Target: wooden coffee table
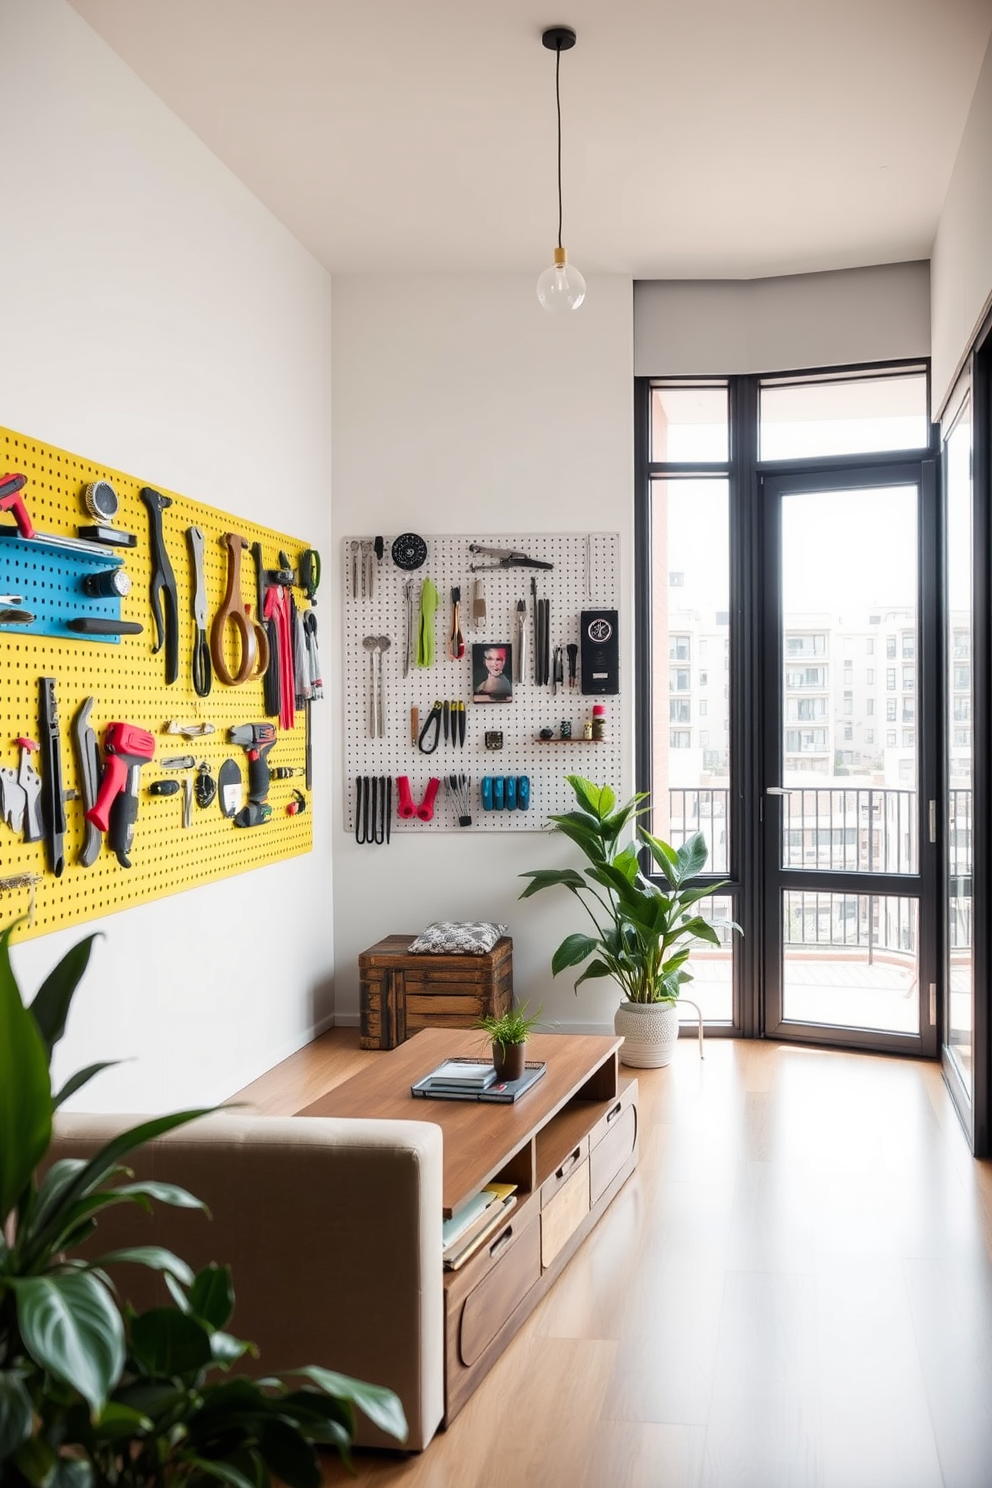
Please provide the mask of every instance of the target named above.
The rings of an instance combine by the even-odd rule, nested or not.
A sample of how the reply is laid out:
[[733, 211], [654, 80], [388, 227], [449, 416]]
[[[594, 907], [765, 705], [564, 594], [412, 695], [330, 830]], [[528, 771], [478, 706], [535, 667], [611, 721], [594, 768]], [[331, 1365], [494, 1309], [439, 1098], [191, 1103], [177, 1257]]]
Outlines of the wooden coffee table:
[[449, 1057], [488, 1058], [489, 1044], [478, 1031], [428, 1028], [393, 1050], [384, 1052], [374, 1063], [297, 1113], [305, 1116], [408, 1119], [437, 1123], [444, 1132], [443, 1206], [446, 1218], [476, 1194], [489, 1181], [513, 1168], [511, 1180], [529, 1193], [535, 1187], [535, 1138], [571, 1100], [609, 1101], [618, 1091], [618, 1052], [623, 1040], [618, 1037], [546, 1034], [533, 1036], [527, 1047], [527, 1059], [546, 1061], [546, 1074], [513, 1104], [415, 1098], [409, 1087]]
[[536, 1034], [528, 1045], [528, 1058], [546, 1061], [546, 1074], [514, 1104], [419, 1099], [410, 1095], [410, 1086], [450, 1056], [486, 1057], [478, 1030], [429, 1029], [376, 1058], [374, 1063], [297, 1113], [308, 1116], [407, 1119], [436, 1123], [443, 1130], [443, 1208], [448, 1217], [493, 1179], [517, 1184], [517, 1202], [503, 1223], [460, 1270], [444, 1272], [445, 1326], [445, 1425], [449, 1424], [609, 1205], [637, 1164], [637, 1081], [619, 1077], [619, 1037]]

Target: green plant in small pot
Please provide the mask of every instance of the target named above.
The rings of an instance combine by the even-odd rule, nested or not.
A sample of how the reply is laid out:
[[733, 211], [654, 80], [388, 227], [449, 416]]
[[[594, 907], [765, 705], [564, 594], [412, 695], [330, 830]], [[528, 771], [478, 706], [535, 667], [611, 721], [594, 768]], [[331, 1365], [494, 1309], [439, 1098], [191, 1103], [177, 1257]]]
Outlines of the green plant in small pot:
[[533, 1030], [539, 1023], [541, 1008], [533, 1015], [528, 1014], [529, 1004], [525, 1004], [500, 1015], [484, 1015], [475, 1026], [487, 1033], [492, 1045], [492, 1057], [498, 1080], [505, 1081], [520, 1079], [524, 1072], [525, 1058], [525, 1047]]
[[[79, 1247], [97, 1232], [100, 1212], [115, 1204], [205, 1206], [183, 1188], [158, 1181], [137, 1181], [121, 1160], [147, 1141], [207, 1113], [193, 1109], [147, 1120], [115, 1137], [89, 1159], [59, 1159], [46, 1168], [56, 1108], [107, 1065], [95, 1063], [72, 1077], [55, 1093], [49, 1066], [91, 951], [92, 935], [70, 950], [45, 981], [30, 1006], [25, 1006], [9, 963], [10, 926], [0, 934], [0, 1483], [6, 1488], [194, 1488], [222, 1482], [233, 1488], [267, 1488], [274, 1476], [292, 1488], [318, 1488], [323, 1479], [318, 1447], [329, 1446], [348, 1459], [357, 1408], [399, 1441], [407, 1435], [402, 1406], [392, 1391], [313, 1366], [295, 1371], [299, 1383], [231, 1374], [231, 1365], [255, 1348], [226, 1332], [235, 1299], [228, 1267], [210, 1265], [195, 1276], [183, 1260], [158, 1245], [142, 1245], [101, 1255]], [[117, 1304], [111, 1274], [124, 1261], [160, 1272], [176, 1304], [138, 1313]]]
[[[695, 906], [724, 887], [726, 881], [702, 887], [694, 883], [708, 859], [705, 838], [697, 832], [676, 848], [655, 837], [636, 821], [647, 809], [643, 792], [617, 807], [614, 790], [574, 775], [566, 777], [577, 800], [577, 810], [549, 818], [555, 830], [570, 838], [589, 862], [582, 873], [573, 868], [532, 870], [520, 875], [531, 880], [520, 897], [525, 899], [551, 886], [564, 887], [577, 898], [593, 922], [594, 934], [571, 933], [553, 953], [552, 974], [587, 963], [575, 983], [575, 989], [588, 980], [612, 978], [625, 995], [615, 1017], [616, 1032], [625, 1035], [620, 1060], [635, 1067], [656, 1067], [669, 1063], [678, 1034], [677, 1004], [682, 987], [693, 979], [685, 966], [696, 943], [718, 946], [722, 943], [715, 924], [737, 924], [704, 919]], [[661, 888], [640, 872], [639, 848], [646, 846], [665, 883]]]

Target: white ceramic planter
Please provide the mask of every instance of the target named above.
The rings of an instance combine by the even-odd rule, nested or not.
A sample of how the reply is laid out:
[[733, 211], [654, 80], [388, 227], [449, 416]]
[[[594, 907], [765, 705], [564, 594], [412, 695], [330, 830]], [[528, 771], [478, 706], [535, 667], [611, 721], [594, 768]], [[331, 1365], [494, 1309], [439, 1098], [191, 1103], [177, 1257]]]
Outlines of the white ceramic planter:
[[615, 1033], [625, 1039], [620, 1051], [620, 1061], [625, 1065], [640, 1068], [653, 1068], [666, 1066], [671, 1060], [679, 1031], [678, 1005], [670, 1003], [636, 1003], [625, 1000], [619, 1004], [615, 1014]]

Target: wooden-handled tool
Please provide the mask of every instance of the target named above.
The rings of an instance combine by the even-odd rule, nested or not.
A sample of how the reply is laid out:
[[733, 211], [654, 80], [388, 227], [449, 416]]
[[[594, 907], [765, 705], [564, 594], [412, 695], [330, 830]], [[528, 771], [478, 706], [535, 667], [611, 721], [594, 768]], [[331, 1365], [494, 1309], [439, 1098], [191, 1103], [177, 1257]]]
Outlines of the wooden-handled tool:
[[449, 640], [449, 655], [456, 660], [462, 659], [465, 653], [465, 645], [460, 623], [460, 587], [456, 586], [451, 588], [452, 614], [452, 622]]
[[[268, 639], [263, 625], [253, 622], [244, 604], [241, 591], [241, 561], [243, 552], [248, 549], [247, 540], [240, 534], [226, 533], [221, 541], [228, 549], [228, 576], [225, 597], [215, 617], [211, 632], [211, 653], [216, 674], [221, 681], [228, 685], [239, 685], [264, 675], [269, 661]], [[240, 659], [237, 671], [232, 673], [227, 664], [224, 647], [227, 627], [229, 620], [238, 634], [240, 650]]]

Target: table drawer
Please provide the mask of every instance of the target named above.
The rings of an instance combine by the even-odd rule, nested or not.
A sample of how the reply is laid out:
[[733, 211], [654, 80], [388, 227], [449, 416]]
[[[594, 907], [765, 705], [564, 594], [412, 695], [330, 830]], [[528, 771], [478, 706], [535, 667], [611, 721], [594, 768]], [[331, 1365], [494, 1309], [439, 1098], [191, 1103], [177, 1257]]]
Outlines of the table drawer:
[[557, 1192], [541, 1210], [541, 1261], [544, 1268], [549, 1267], [590, 1210], [589, 1161], [584, 1159], [570, 1174]]
[[555, 1170], [544, 1182], [541, 1187], [541, 1208], [545, 1208], [587, 1157], [589, 1152], [589, 1136], [583, 1136]]
[[458, 1332], [458, 1350], [461, 1363], [469, 1369], [490, 1345], [524, 1296], [541, 1277], [541, 1233], [535, 1210], [532, 1214], [512, 1215], [484, 1251], [495, 1262], [462, 1303]]
[[637, 1095], [637, 1081], [630, 1081], [590, 1134], [590, 1202], [594, 1206], [620, 1170], [636, 1151], [638, 1126]]

